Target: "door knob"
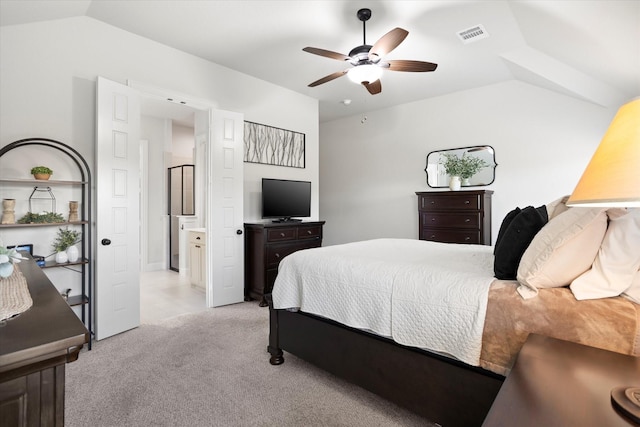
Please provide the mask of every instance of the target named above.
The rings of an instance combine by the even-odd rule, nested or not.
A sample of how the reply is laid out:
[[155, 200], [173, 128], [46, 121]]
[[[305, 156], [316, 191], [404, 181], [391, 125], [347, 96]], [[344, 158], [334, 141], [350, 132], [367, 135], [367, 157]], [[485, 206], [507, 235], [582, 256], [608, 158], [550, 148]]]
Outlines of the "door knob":
[[102, 245], [107, 246], [111, 244], [111, 241], [109, 239], [105, 238], [106, 239], [102, 239], [101, 242]]
[[242, 235], [243, 233], [244, 232], [240, 229], [239, 228], [236, 232], [237, 235]]

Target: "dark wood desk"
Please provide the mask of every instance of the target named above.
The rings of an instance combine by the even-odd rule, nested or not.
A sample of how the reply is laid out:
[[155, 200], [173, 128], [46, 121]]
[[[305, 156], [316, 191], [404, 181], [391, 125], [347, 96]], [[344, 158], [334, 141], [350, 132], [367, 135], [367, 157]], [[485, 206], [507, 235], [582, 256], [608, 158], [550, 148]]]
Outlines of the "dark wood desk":
[[482, 427], [505, 426], [563, 426], [604, 426], [611, 427], [636, 425], [618, 413], [611, 404], [610, 393], [611, 389], [617, 386], [640, 384], [640, 358], [620, 354], [543, 336], [531, 334], [519, 354], [515, 364], [500, 390], [484, 422]]
[[0, 418], [2, 425], [15, 426], [62, 426], [64, 422], [64, 396], [65, 364], [76, 360], [83, 345], [89, 341], [89, 333], [83, 324], [35, 262], [30, 259], [20, 263], [19, 267], [27, 281], [33, 304], [27, 311], [0, 324]]

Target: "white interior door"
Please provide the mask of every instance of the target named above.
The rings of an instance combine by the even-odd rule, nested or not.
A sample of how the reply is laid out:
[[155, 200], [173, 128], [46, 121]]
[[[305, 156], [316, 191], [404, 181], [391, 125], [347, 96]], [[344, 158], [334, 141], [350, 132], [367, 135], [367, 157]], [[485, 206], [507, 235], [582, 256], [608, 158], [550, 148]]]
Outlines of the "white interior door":
[[218, 110], [210, 110], [209, 115], [209, 143], [206, 152], [205, 167], [206, 193], [204, 210], [206, 233], [206, 271], [207, 307], [213, 307], [242, 302], [244, 297], [244, 250], [243, 219], [243, 114]]
[[98, 76], [97, 89], [96, 129], [96, 204], [96, 281], [95, 285], [96, 339], [102, 339], [139, 326], [140, 322], [139, 251], [139, 169], [140, 97], [136, 90]]

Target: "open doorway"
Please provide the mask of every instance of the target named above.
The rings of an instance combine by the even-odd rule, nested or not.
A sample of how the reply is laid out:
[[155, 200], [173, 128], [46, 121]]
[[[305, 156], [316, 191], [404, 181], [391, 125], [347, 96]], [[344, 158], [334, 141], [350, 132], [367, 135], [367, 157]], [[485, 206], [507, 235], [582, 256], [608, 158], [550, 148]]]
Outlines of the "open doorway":
[[[194, 116], [197, 109], [155, 96], [141, 94], [141, 137], [144, 141], [141, 162], [142, 183], [141, 190], [141, 233], [140, 315], [142, 323], [156, 323], [170, 317], [206, 309], [206, 295], [203, 289], [192, 285], [190, 280], [188, 254], [185, 245], [189, 233], [182, 228], [186, 219], [191, 226], [199, 225], [195, 212], [196, 188], [189, 188], [190, 194], [185, 197], [189, 208], [178, 216], [173, 215], [171, 194], [176, 192], [170, 178], [170, 171], [179, 166], [187, 164], [194, 168], [197, 162], [194, 156], [195, 139]], [[184, 185], [174, 180], [173, 184]], [[175, 235], [170, 231], [175, 227]]]
[[[136, 177], [141, 177], [138, 151], [141, 144], [141, 99], [147, 92], [129, 82], [129, 87], [99, 76], [97, 84], [96, 133], [96, 165], [100, 164], [96, 188], [104, 194], [97, 197], [96, 234], [103, 238], [96, 252], [101, 252], [104, 256], [96, 256], [97, 271], [96, 278], [96, 339], [102, 339], [136, 327], [140, 324], [140, 264], [126, 261], [128, 247], [130, 257], [141, 254], [140, 247], [144, 247], [148, 254], [153, 250], [160, 249], [162, 258], [166, 253], [167, 220], [166, 207], [166, 169], [168, 153], [164, 136], [148, 139], [149, 166], [145, 186], [141, 186]], [[244, 117], [242, 113], [217, 109], [209, 102], [194, 111], [195, 149], [195, 160], [202, 159], [203, 171], [196, 180], [203, 193], [201, 207], [196, 202], [196, 211], [204, 225], [201, 238], [205, 243], [200, 251], [198, 276], [203, 284], [206, 307], [215, 307], [242, 302], [244, 294], [243, 233], [243, 142]], [[140, 217], [140, 188], [144, 189], [148, 206], [145, 217]], [[160, 224], [146, 234], [147, 241], [141, 242], [139, 238], [141, 227], [149, 228], [152, 221]], [[151, 152], [160, 156], [159, 168], [151, 167]], [[155, 210], [151, 203], [152, 195], [159, 195], [160, 202]], [[150, 240], [160, 238], [161, 242], [155, 246]], [[158, 268], [166, 268], [165, 257]], [[111, 245], [112, 239], [118, 239], [117, 245]], [[164, 131], [168, 128], [169, 121], [165, 120]], [[157, 176], [152, 179], [151, 174], [156, 172]]]

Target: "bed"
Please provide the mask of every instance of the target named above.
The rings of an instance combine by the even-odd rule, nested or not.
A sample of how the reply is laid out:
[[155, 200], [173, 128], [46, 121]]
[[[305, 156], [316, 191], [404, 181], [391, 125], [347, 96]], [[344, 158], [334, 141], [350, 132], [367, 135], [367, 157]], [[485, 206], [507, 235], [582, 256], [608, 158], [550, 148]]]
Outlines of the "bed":
[[[626, 295], [577, 300], [569, 284], [549, 286], [526, 277], [521, 280], [499, 280], [494, 277], [494, 247], [473, 245], [459, 245], [403, 239], [376, 239], [297, 252], [282, 260], [273, 293], [267, 296], [270, 312], [269, 352], [271, 365], [283, 364], [285, 351], [302, 358], [338, 376], [363, 387], [444, 426], [480, 426], [529, 333], [536, 333], [640, 357], [640, 306]], [[558, 260], [558, 248], [566, 250], [568, 240], [584, 250], [586, 244], [574, 234], [570, 240], [564, 237], [554, 244], [554, 256], [549, 262]], [[535, 250], [545, 233], [540, 232], [528, 246]], [[535, 252], [528, 257], [534, 260], [550, 258]], [[440, 318], [462, 317], [453, 322], [441, 324]], [[602, 244], [608, 223], [605, 212], [596, 216], [605, 215], [605, 229], [598, 245]], [[374, 313], [373, 320], [368, 321], [364, 312]], [[560, 222], [553, 226], [564, 229], [571, 228]], [[553, 234], [565, 233], [546, 226]], [[411, 284], [415, 280], [428, 286]], [[594, 223], [595, 213], [587, 222]], [[564, 262], [566, 271], [573, 268]], [[588, 230], [583, 224], [577, 229]], [[528, 263], [524, 255], [521, 264]]]

